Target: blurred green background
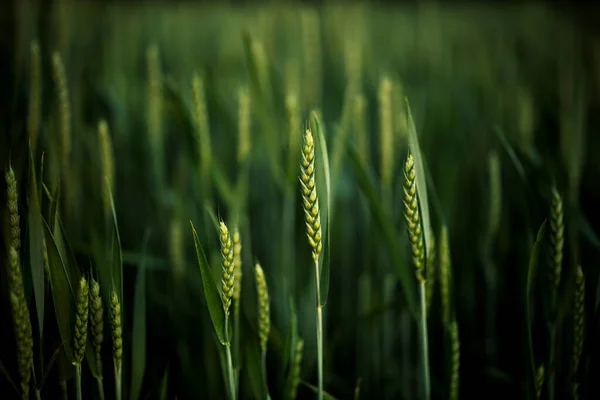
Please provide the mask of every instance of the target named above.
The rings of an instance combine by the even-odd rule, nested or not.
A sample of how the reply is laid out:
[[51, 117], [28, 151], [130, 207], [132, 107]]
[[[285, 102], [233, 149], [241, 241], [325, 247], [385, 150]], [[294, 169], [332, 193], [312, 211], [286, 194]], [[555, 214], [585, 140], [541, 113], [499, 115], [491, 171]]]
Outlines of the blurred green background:
[[[4, 36], [7, 45], [0, 125], [0, 158], [5, 168], [11, 162], [21, 183], [21, 209], [26, 211], [28, 162], [27, 110], [31, 40], [39, 41], [42, 58], [42, 116], [35, 156], [44, 155], [47, 187], [57, 187], [61, 171], [56, 98], [50, 58], [58, 50], [64, 61], [71, 105], [72, 149], [68, 181], [60, 181], [67, 235], [83, 269], [93, 260], [95, 232], [102, 230], [102, 170], [97, 130], [98, 119], [107, 118], [111, 133], [115, 164], [114, 196], [123, 252], [125, 293], [125, 363], [131, 363], [133, 292], [137, 270], [144, 255], [147, 261], [146, 362], [142, 398], [157, 398], [161, 380], [168, 368], [168, 399], [225, 398], [213, 331], [202, 291], [189, 223], [192, 219], [214, 264], [219, 264], [218, 235], [205, 211], [208, 204], [222, 219], [237, 217], [242, 237], [244, 278], [242, 308], [248, 335], [256, 330], [256, 300], [251, 265], [259, 259], [265, 271], [271, 297], [272, 334], [269, 343], [267, 374], [272, 398], [281, 398], [283, 376], [280, 361], [291, 312], [289, 298], [294, 298], [300, 335], [306, 340], [301, 379], [316, 386], [315, 284], [304, 228], [298, 180], [299, 141], [289, 141], [291, 127], [286, 112], [286, 96], [296, 95], [299, 106], [295, 129], [302, 133], [311, 110], [320, 110], [332, 158], [339, 165], [333, 183], [330, 295], [325, 311], [325, 389], [338, 399], [352, 398], [358, 385], [361, 398], [420, 398], [417, 324], [408, 311], [392, 254], [399, 251], [401, 263], [410, 264], [402, 205], [403, 163], [407, 154], [403, 97], [409, 99], [426, 164], [432, 223], [437, 236], [443, 224], [449, 228], [453, 279], [452, 295], [461, 341], [460, 398], [529, 398], [531, 377], [525, 307], [528, 258], [538, 228], [548, 216], [552, 183], [564, 194], [567, 238], [563, 271], [565, 299], [570, 297], [575, 266], [581, 264], [586, 276], [586, 336], [579, 398], [598, 398], [600, 388], [593, 378], [598, 372], [598, 259], [600, 218], [593, 211], [600, 202], [600, 142], [598, 114], [600, 101], [600, 41], [586, 25], [568, 13], [544, 5], [380, 5], [332, 3], [311, 6], [289, 4], [229, 6], [181, 2], [114, 4], [63, 1], [52, 4], [16, 3], [0, 12], [4, 27], [12, 23], [14, 43]], [[393, 81], [392, 100], [394, 130], [392, 180], [388, 200], [380, 205], [398, 232], [398, 242], [391, 249], [374, 217], [346, 148], [356, 146], [367, 164], [366, 175], [379, 193], [381, 169], [379, 86], [383, 75]], [[448, 398], [449, 345], [440, 318], [440, 296], [435, 292], [429, 320], [432, 397]], [[214, 165], [208, 178], [201, 176], [192, 86], [194, 72], [203, 78]], [[250, 92], [250, 148], [248, 166], [238, 160], [239, 89]], [[11, 372], [13, 340], [7, 298], [2, 296], [0, 335], [2, 361]], [[151, 140], [152, 118], [148, 78], [157, 67], [161, 101], [158, 145]], [[547, 338], [540, 303], [534, 327], [535, 362], [544, 362]], [[572, 323], [567, 316], [559, 345], [564, 366], [570, 361]], [[490, 156], [500, 159], [500, 192], [490, 192]], [[366, 108], [364, 126], [357, 123], [354, 96], [361, 95]], [[491, 236], [488, 224], [494, 204], [499, 207], [499, 228]], [[251, 383], [242, 368], [241, 398], [253, 398]], [[58, 395], [58, 380], [52, 371], [42, 393]], [[245, 46], [244, 34], [264, 51], [264, 59]], [[559, 373], [557, 398], [568, 398]], [[142, 243], [145, 232], [150, 231], [148, 253], [143, 255]], [[312, 398], [311, 390], [301, 385], [299, 398]], [[8, 383], [0, 378], [0, 392], [12, 393]], [[157, 63], [149, 65], [152, 51], [157, 51]]]

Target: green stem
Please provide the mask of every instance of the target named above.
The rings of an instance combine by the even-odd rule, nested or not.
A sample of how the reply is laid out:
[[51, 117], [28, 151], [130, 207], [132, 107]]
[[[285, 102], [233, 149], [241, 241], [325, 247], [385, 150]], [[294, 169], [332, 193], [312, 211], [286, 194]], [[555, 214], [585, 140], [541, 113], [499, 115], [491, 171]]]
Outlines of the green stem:
[[553, 324], [550, 328], [549, 347], [550, 345], [549, 352], [549, 367], [548, 390], [548, 396], [549, 400], [554, 400], [555, 372], [555, 353], [556, 331], [556, 326]]
[[105, 398], [102, 378], [98, 377], [97, 379], [96, 377], [97, 382], [99, 398], [100, 400], [104, 400]]
[[318, 258], [315, 262], [316, 283], [317, 305], [317, 341], [318, 363], [318, 400], [323, 400], [323, 332], [322, 309], [320, 294], [320, 273], [319, 269]]
[[41, 400], [41, 394], [40, 390], [37, 390], [36, 388], [35, 392], [36, 398], [37, 400]]
[[81, 365], [81, 363], [76, 363], [75, 366], [75, 379], [76, 395], [76, 399], [78, 400], [82, 400], [82, 396], [81, 377], [82, 370]]
[[429, 363], [428, 354], [428, 342], [427, 321], [426, 298], [426, 294], [425, 281], [420, 282], [420, 292], [421, 314], [421, 333], [423, 365], [424, 390], [425, 394], [425, 400], [429, 400], [431, 392], [430, 389]]
[[[235, 400], [236, 398], [235, 382], [233, 369], [231, 351], [231, 345], [228, 341], [225, 345], [226, 356], [227, 360], [227, 366], [228, 380], [230, 396], [231, 400]], [[227, 336], [228, 328], [228, 317], [225, 320], [225, 331]]]
[[68, 400], [68, 396], [67, 385], [66, 381], [62, 380], [61, 379], [60, 384], [62, 395], [62, 399], [64, 400]]
[[115, 386], [116, 400], [121, 400], [122, 396], [122, 381], [121, 370], [121, 366], [119, 365], [115, 362], [115, 369], [114, 367], [115, 375]]

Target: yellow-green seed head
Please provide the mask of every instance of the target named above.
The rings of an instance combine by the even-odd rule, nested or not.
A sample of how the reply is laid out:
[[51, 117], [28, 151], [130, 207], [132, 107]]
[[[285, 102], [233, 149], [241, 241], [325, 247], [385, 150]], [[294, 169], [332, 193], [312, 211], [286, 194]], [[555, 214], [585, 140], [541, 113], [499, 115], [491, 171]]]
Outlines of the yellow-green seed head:
[[300, 337], [296, 343], [296, 347], [294, 350], [291, 369], [290, 370], [290, 380], [289, 391], [287, 394], [287, 399], [292, 400], [296, 399], [297, 394], [297, 390], [300, 382], [301, 368], [303, 352], [304, 342]]
[[380, 139], [380, 154], [381, 160], [380, 170], [382, 183], [384, 187], [389, 189], [391, 185], [393, 169], [393, 156], [394, 152], [393, 133], [392, 104], [391, 98], [392, 90], [392, 83], [389, 78], [383, 77], [380, 82], [379, 91], [379, 117]]
[[459, 382], [460, 360], [460, 345], [458, 327], [457, 322], [453, 321], [450, 326], [449, 330], [452, 346], [452, 364], [451, 371], [450, 394], [450, 400], [457, 400], [459, 393]]
[[314, 140], [311, 132], [308, 128], [305, 132], [301, 163], [301, 171], [300, 178], [303, 202], [303, 207], [305, 214], [305, 221], [307, 232], [308, 241], [312, 249], [313, 260], [316, 262], [322, 249], [322, 244], [319, 203], [317, 193], [315, 178], [315, 153]]
[[111, 294], [110, 301], [110, 309], [111, 313], [110, 317], [111, 327], [112, 342], [113, 354], [113, 358], [118, 370], [120, 370], [121, 363], [122, 357], [122, 335], [121, 308], [119, 300], [117, 295], [114, 289]]
[[450, 286], [451, 266], [451, 262], [449, 240], [447, 227], [444, 226], [441, 231], [439, 248], [440, 260], [439, 269], [441, 302], [442, 304], [442, 322], [447, 326], [450, 321]]
[[226, 318], [228, 317], [233, 296], [235, 277], [235, 270], [233, 246], [232, 240], [228, 229], [224, 222], [220, 221], [220, 231], [221, 253], [223, 258], [222, 267], [222, 282], [221, 295]]
[[99, 284], [92, 278], [89, 294], [91, 327], [91, 340], [95, 351], [98, 364], [98, 371], [102, 371], [101, 364], [101, 360], [100, 356], [101, 352], [101, 347], [103, 340], [104, 319], [103, 312], [103, 307]]
[[258, 303], [259, 318], [258, 322], [259, 328], [259, 334], [260, 346], [263, 353], [266, 352], [269, 333], [270, 333], [270, 308], [268, 290], [266, 280], [261, 266], [257, 263], [255, 266], [256, 284], [258, 296]]
[[20, 222], [18, 208], [18, 198], [17, 183], [14, 172], [14, 171], [10, 165], [6, 173], [7, 193], [7, 202], [10, 234], [9, 238], [10, 242], [6, 245], [14, 247], [17, 252], [19, 252], [21, 243], [20, 236]]
[[574, 315], [573, 352], [571, 370], [572, 377], [576, 376], [578, 370], [583, 348], [585, 332], [584, 333], [585, 319], [585, 282], [583, 272], [581, 266], [578, 266], [576, 272], [576, 289], [574, 303]]
[[84, 357], [87, 340], [89, 304], [89, 286], [85, 277], [82, 277], [80, 281], [78, 296], [75, 324], [74, 350], [75, 363], [81, 363]]
[[411, 248], [413, 263], [414, 263], [417, 280], [421, 283], [425, 281], [424, 274], [425, 255], [424, 246], [424, 241], [417, 198], [416, 180], [413, 156], [410, 153], [405, 164], [404, 172], [405, 176], [404, 191], [404, 199], [405, 217], [407, 224], [408, 232]]
[[540, 399], [544, 381], [544, 365], [542, 364], [541, 363], [537, 370], [536, 375], [535, 386], [536, 384], [536, 399], [538, 400]]
[[554, 295], [555, 295], [561, 280], [562, 263], [563, 257], [564, 235], [563, 212], [563, 205], [561, 196], [557, 189], [553, 188], [552, 193], [552, 197], [550, 217], [550, 229], [551, 251], [551, 258], [550, 279], [551, 289]]
[[238, 229], [235, 229], [233, 236], [234, 267], [234, 284], [233, 299], [235, 303], [236, 310], [240, 309], [239, 308], [239, 303], [241, 296], [242, 271], [241, 250], [242, 248], [240, 235]]
[[427, 313], [429, 316], [429, 311], [432, 305], [434, 290], [435, 290], [436, 274], [436, 251], [435, 238], [432, 232], [430, 239], [431, 245], [431, 250], [428, 255], [427, 259], [426, 272], [426, 301]]

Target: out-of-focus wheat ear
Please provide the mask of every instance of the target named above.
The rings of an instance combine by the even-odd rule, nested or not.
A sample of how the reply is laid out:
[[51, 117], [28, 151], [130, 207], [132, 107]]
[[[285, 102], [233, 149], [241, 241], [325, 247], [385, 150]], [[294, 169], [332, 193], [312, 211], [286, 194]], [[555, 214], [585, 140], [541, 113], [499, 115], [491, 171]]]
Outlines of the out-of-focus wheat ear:
[[115, 290], [113, 287], [110, 298], [110, 315], [113, 357], [115, 377], [115, 389], [116, 399], [120, 400], [122, 395], [121, 389], [122, 379], [122, 322], [121, 307], [119, 299]]
[[110, 218], [111, 214], [111, 193], [114, 193], [114, 160], [112, 144], [108, 124], [105, 119], [101, 119], [98, 124], [98, 131], [100, 147], [101, 166], [102, 176], [105, 177], [108, 182], [109, 187], [106, 185], [102, 185], [103, 206], [105, 218]]
[[297, 97], [296, 92], [288, 92], [285, 101], [287, 115], [289, 138], [288, 142], [289, 148], [289, 154], [288, 173], [289, 179], [293, 182], [295, 182], [295, 174], [296, 170], [297, 154], [300, 150], [301, 137], [300, 124], [300, 110]]
[[91, 280], [91, 285], [89, 293], [91, 328], [91, 339], [96, 357], [98, 374], [102, 374], [101, 349], [103, 338], [104, 320], [103, 305], [98, 282], [92, 277]]
[[321, 24], [319, 12], [314, 9], [308, 9], [301, 12], [301, 25], [303, 62], [304, 104], [307, 108], [313, 108], [320, 109], [322, 98], [322, 54], [321, 31]]
[[44, 237], [42, 241], [43, 249], [43, 263], [44, 273], [46, 278], [49, 283], [50, 281], [50, 275], [49, 260], [48, 255], [47, 246], [45, 238]]
[[385, 191], [391, 190], [393, 171], [394, 167], [393, 162], [394, 157], [393, 128], [392, 103], [392, 81], [385, 76], [380, 79], [378, 95], [379, 105], [380, 160], [380, 170], [382, 185]]
[[242, 248], [240, 235], [237, 227], [234, 231], [233, 237], [234, 271], [234, 283], [233, 292], [234, 312], [236, 315], [239, 314], [240, 302], [241, 298], [242, 276], [242, 267], [241, 250]]
[[436, 248], [435, 237], [433, 233], [430, 236], [431, 246], [431, 250], [427, 256], [426, 273], [426, 300], [427, 314], [429, 315], [430, 310], [432, 305], [433, 297], [435, 289], [436, 275]]
[[206, 105], [205, 90], [203, 81], [198, 73], [194, 73], [192, 80], [192, 86], [194, 109], [195, 133], [201, 172], [205, 175], [209, 173], [212, 159], [210, 131], [208, 115]]
[[233, 244], [229, 230], [225, 223], [222, 220], [219, 227], [220, 231], [220, 238], [222, 259], [222, 279], [221, 296], [226, 319], [227, 320], [229, 316], [231, 303], [233, 297], [235, 278], [235, 270], [233, 248]]
[[363, 50], [361, 41], [355, 37], [347, 37], [344, 43], [344, 69], [347, 81], [350, 87], [357, 89], [361, 86], [362, 72], [362, 50]]
[[34, 40], [30, 45], [30, 77], [28, 117], [28, 134], [32, 149], [36, 149], [41, 113], [41, 104], [42, 88], [41, 69], [42, 71], [40, 48], [38, 42]]
[[71, 137], [71, 109], [69, 99], [69, 92], [65, 68], [60, 53], [54, 52], [52, 56], [53, 75], [59, 110], [59, 121], [60, 143], [62, 151], [61, 156], [61, 166], [63, 173], [69, 170], [72, 140]]
[[17, 183], [12, 166], [9, 166], [5, 176], [7, 185], [7, 203], [9, 223], [9, 229], [10, 231], [8, 239], [6, 243], [7, 248], [13, 247], [16, 250], [18, 255], [21, 245], [20, 217], [18, 210], [18, 198]]
[[19, 250], [21, 245], [20, 236], [20, 219], [18, 211], [18, 199], [17, 182], [13, 170], [10, 165], [6, 174], [7, 190], [7, 203], [10, 233], [7, 239], [7, 245], [9, 260], [7, 272], [9, 297], [14, 326], [17, 349], [17, 358], [21, 392], [24, 400], [28, 398], [31, 369], [33, 361], [33, 347], [32, 330], [29, 312], [26, 301], [23, 284], [23, 277], [20, 262]]
[[402, 81], [398, 80], [394, 80], [392, 86], [391, 102], [393, 109], [393, 128], [396, 133], [395, 138], [397, 138], [397, 142], [394, 149], [397, 151], [405, 151], [406, 146], [408, 146], [408, 123], [405, 100], [405, 93]]
[[353, 117], [353, 124], [355, 132], [355, 136], [354, 139], [357, 144], [358, 154], [364, 166], [369, 165], [370, 159], [369, 154], [370, 154], [368, 130], [367, 125], [367, 102], [366, 98], [362, 92], [358, 92], [354, 98]]
[[500, 159], [496, 151], [492, 151], [488, 158], [489, 188], [489, 204], [488, 227], [488, 240], [492, 241], [496, 235], [500, 224], [502, 199], [501, 168]]
[[181, 279], [184, 277], [185, 261], [183, 235], [183, 222], [176, 211], [174, 216], [171, 217], [170, 225], [169, 246], [171, 262], [173, 266], [176, 279]]
[[583, 348], [585, 332], [584, 333], [585, 323], [585, 280], [582, 268], [578, 265], [576, 272], [576, 287], [574, 303], [574, 315], [573, 350], [571, 368], [571, 379], [573, 382], [576, 378], [579, 366]]
[[443, 226], [440, 234], [439, 253], [440, 260], [439, 267], [439, 276], [442, 311], [442, 321], [445, 326], [449, 325], [451, 312], [450, 291], [451, 279], [450, 281], [451, 271], [451, 262], [449, 240], [447, 227]]
[[449, 330], [451, 342], [452, 356], [451, 358], [452, 362], [451, 367], [450, 390], [450, 400], [457, 400], [459, 396], [459, 385], [460, 363], [460, 345], [458, 325], [455, 320], [449, 325]]
[[536, 399], [539, 400], [541, 397], [542, 390], [543, 386], [545, 373], [544, 370], [544, 365], [540, 364], [537, 370], [536, 374], [535, 383], [536, 395]]
[[160, 58], [160, 50], [157, 44], [151, 44], [146, 51], [147, 75], [148, 82], [147, 91], [147, 130], [152, 156], [154, 172], [154, 179], [158, 184], [158, 188], [163, 184], [164, 170], [164, 151], [163, 147], [164, 139], [164, 133], [162, 121], [163, 117], [163, 79]]
[[306, 129], [304, 137], [304, 142], [302, 150], [301, 169], [300, 179], [302, 191], [303, 206], [308, 240], [312, 250], [313, 259], [316, 263], [322, 248], [321, 226], [319, 200], [318, 200], [315, 177], [316, 173], [315, 166], [315, 153], [314, 140], [310, 129]]
[[256, 262], [255, 269], [256, 286], [258, 295], [258, 308], [259, 320], [258, 318], [260, 348], [264, 356], [266, 352], [268, 339], [270, 331], [270, 309], [268, 289], [266, 281], [262, 267]]
[[271, 92], [269, 72], [268, 68], [269, 68], [266, 51], [263, 42], [257, 39], [252, 41], [250, 49], [250, 53], [257, 70], [257, 76], [260, 92], [266, 97], [267, 104], [271, 104]]
[[89, 284], [85, 277], [82, 276], [79, 285], [78, 297], [76, 309], [75, 321], [74, 352], [75, 362], [80, 364], [83, 360], [87, 341], [89, 307]]
[[246, 87], [241, 87], [238, 92], [238, 135], [239, 133], [238, 142], [237, 162], [241, 164], [246, 158], [250, 152], [251, 148], [251, 99], [249, 91]]
[[550, 236], [551, 246], [550, 250], [551, 258], [551, 264], [549, 274], [551, 289], [554, 300], [560, 284], [563, 258], [564, 236], [563, 209], [563, 204], [561, 195], [556, 188], [553, 188], [550, 215]]
[[288, 400], [292, 400], [296, 399], [298, 386], [299, 386], [301, 375], [301, 367], [303, 355], [304, 342], [300, 337], [296, 343], [296, 347], [294, 351], [290, 373], [290, 381], [289, 390], [286, 397]]
[[411, 248], [413, 265], [414, 263], [416, 277], [419, 283], [423, 283], [425, 280], [424, 274], [425, 264], [425, 255], [423, 233], [421, 224], [417, 198], [416, 181], [413, 156], [409, 154], [405, 164], [404, 172], [405, 176], [404, 191], [404, 195], [403, 199], [405, 212], [404, 213], [407, 224], [407, 229]]

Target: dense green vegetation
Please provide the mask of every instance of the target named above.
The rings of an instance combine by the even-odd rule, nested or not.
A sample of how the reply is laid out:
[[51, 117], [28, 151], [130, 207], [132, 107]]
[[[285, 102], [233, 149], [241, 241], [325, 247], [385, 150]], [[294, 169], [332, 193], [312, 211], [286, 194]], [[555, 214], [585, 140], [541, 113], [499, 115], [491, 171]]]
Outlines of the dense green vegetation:
[[596, 398], [600, 393], [597, 337], [600, 332], [599, 223], [593, 210], [600, 200], [599, 174], [600, 43], [559, 13], [540, 7], [415, 6], [393, 7], [359, 5], [231, 7], [182, 4], [103, 6], [99, 3], [60, 2], [49, 8], [16, 7], [17, 28], [9, 87], [4, 90], [12, 108], [0, 122], [0, 158], [5, 175], [0, 278], [0, 388], [3, 398], [163, 399], [228, 398], [315, 398], [322, 383], [325, 398], [431, 399], [484, 398]]

